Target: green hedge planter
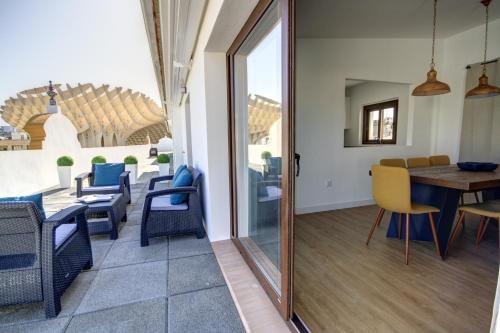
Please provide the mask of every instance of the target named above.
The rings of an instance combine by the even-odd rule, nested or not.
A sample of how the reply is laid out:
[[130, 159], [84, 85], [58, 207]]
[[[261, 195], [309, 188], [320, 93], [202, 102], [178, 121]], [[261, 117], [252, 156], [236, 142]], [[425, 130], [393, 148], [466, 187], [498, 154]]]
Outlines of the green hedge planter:
[[91, 163], [94, 164], [106, 163], [107, 162], [105, 157], [98, 155], [100, 156], [96, 156], [92, 158]]

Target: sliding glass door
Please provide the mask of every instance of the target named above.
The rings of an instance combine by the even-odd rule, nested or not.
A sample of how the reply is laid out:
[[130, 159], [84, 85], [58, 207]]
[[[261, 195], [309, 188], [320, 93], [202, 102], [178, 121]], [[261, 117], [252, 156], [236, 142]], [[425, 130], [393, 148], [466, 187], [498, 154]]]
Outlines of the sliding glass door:
[[263, 285], [284, 316], [288, 316], [290, 273], [289, 241], [290, 195], [290, 169], [292, 165], [290, 158], [290, 115], [288, 100], [289, 96], [287, 76], [289, 57], [288, 28], [288, 1], [275, 0], [260, 2], [228, 53], [228, 65], [230, 88], [230, 117], [231, 139], [233, 237], [236, 244], [260, 279]]

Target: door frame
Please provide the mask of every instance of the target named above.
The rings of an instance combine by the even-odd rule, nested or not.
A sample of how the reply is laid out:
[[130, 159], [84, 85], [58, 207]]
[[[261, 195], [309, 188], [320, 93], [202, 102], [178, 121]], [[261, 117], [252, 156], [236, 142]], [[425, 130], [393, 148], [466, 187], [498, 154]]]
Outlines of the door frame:
[[282, 194], [280, 212], [280, 227], [281, 237], [280, 241], [281, 273], [281, 295], [278, 295], [256, 263], [238, 238], [236, 167], [234, 157], [236, 156], [234, 143], [235, 133], [235, 120], [233, 115], [234, 105], [232, 93], [234, 85], [233, 57], [274, 0], [260, 0], [250, 15], [248, 19], [226, 53], [228, 120], [229, 166], [230, 174], [231, 218], [231, 239], [284, 319], [289, 321], [291, 316], [293, 249], [293, 231], [295, 172], [294, 148], [295, 136], [294, 90], [295, 86], [295, 71], [294, 67], [295, 53], [295, 0], [280, 0], [281, 11], [282, 37], [281, 41], [282, 49], [282, 160], [287, 162], [282, 164]]

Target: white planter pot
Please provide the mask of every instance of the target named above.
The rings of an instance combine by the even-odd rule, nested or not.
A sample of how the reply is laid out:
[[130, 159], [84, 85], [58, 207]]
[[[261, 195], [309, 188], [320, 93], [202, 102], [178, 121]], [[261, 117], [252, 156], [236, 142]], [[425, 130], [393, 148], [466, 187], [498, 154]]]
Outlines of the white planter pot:
[[67, 188], [71, 187], [71, 166], [58, 166], [58, 173], [60, 185], [61, 188]]
[[169, 174], [170, 167], [170, 163], [158, 163], [159, 167], [159, 176], [164, 176]]
[[130, 184], [136, 184], [137, 180], [137, 175], [138, 165], [136, 164], [125, 164], [125, 171], [129, 171], [129, 174]]

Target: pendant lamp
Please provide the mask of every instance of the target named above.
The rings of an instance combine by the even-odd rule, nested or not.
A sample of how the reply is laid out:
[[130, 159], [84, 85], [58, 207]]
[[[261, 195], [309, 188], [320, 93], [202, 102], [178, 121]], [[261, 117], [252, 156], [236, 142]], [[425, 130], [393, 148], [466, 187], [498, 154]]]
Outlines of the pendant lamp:
[[475, 98], [479, 98], [490, 97], [500, 95], [500, 88], [492, 85], [489, 85], [488, 80], [486, 73], [487, 46], [488, 32], [488, 10], [491, 0], [482, 0], [481, 3], [485, 6], [486, 10], [485, 38], [484, 56], [482, 66], [483, 64], [482, 74], [479, 79], [479, 85], [472, 89], [467, 92], [465, 97], [469, 99]]
[[434, 67], [435, 67], [434, 59], [435, 47], [436, 18], [437, 6], [437, 0], [434, 0], [434, 5], [433, 28], [432, 49], [431, 68], [427, 75], [427, 80], [415, 88], [412, 93], [413, 96], [430, 96], [444, 94], [450, 92], [450, 87], [445, 83], [437, 80], [437, 72]]

